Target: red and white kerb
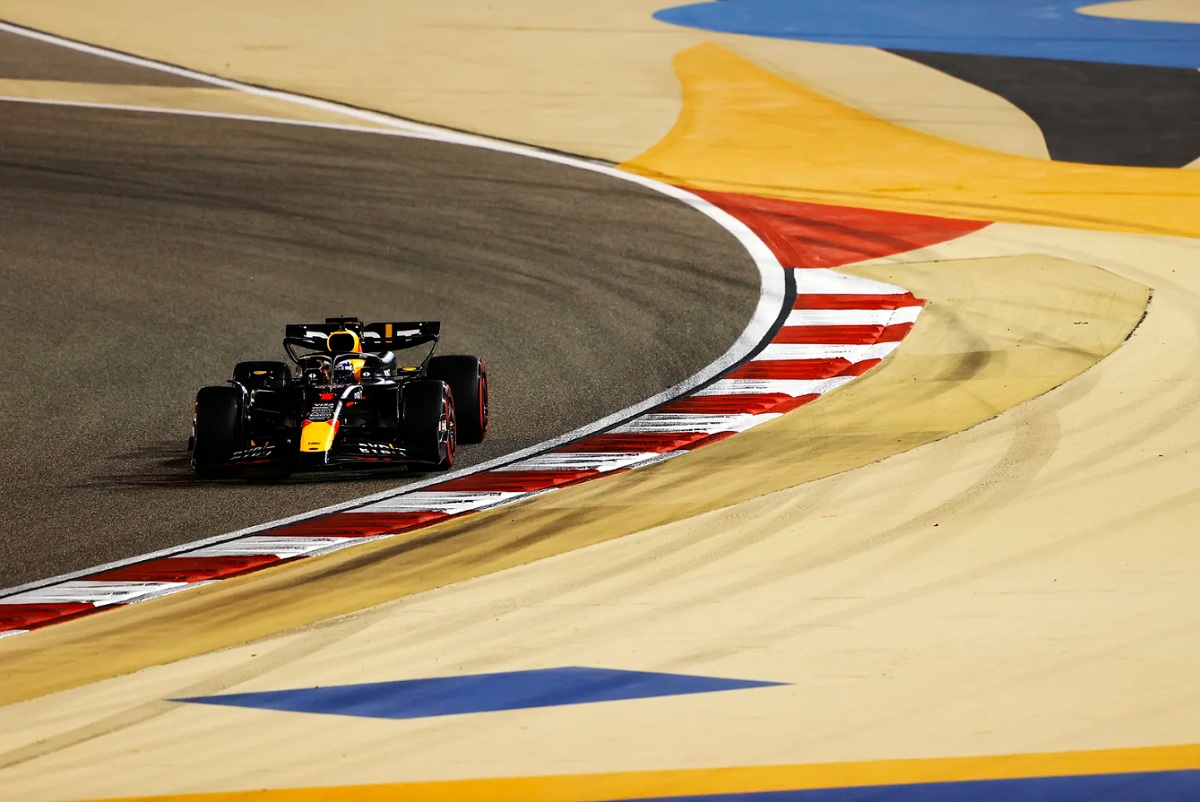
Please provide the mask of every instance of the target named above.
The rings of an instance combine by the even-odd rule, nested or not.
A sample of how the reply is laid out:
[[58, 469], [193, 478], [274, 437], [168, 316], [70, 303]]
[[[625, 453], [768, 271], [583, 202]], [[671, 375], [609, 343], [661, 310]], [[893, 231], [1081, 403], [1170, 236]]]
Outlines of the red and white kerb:
[[923, 303], [900, 288], [821, 269], [797, 271], [798, 294], [784, 325], [758, 355], [698, 392], [670, 402], [606, 432], [495, 469], [450, 480], [353, 509], [285, 525], [197, 549], [140, 562], [0, 598], [0, 637], [157, 597], [268, 567], [403, 533], [441, 521], [506, 504], [605, 475], [647, 466], [726, 438], [766, 422], [815, 399], [863, 374], [896, 348], [915, 322]]

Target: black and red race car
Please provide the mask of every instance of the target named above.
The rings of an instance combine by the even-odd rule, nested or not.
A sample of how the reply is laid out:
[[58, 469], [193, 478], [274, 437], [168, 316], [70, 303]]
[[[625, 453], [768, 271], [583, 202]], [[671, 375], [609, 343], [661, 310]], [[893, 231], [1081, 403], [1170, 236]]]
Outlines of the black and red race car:
[[[364, 323], [354, 317], [336, 317], [319, 324], [287, 324], [283, 345], [295, 368], [282, 361], [238, 362], [228, 384], [201, 388], [195, 401], [192, 436], [189, 440], [193, 469], [201, 478], [234, 478], [248, 472], [281, 477], [295, 471], [405, 464], [425, 470], [446, 470], [453, 464], [459, 443], [479, 443], [486, 435], [489, 417], [488, 378], [483, 361], [472, 355], [433, 356], [440, 334], [439, 321]], [[403, 358], [406, 351], [421, 358]]]

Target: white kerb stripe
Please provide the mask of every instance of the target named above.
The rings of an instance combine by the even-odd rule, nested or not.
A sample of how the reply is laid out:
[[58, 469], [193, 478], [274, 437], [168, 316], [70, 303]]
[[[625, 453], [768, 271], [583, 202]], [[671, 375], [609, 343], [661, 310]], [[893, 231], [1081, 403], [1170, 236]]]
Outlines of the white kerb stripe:
[[368, 538], [322, 536], [318, 537], [256, 536], [248, 536], [241, 538], [208, 546], [180, 555], [189, 558], [270, 555], [283, 559], [305, 555], [321, 553], [368, 540]]
[[735, 430], [736, 424], [739, 419], [750, 416], [748, 414], [720, 415], [656, 413], [640, 416], [626, 424], [612, 430], [613, 434], [630, 433], [712, 433]]
[[720, 432], [739, 432], [779, 416], [779, 413], [720, 415], [674, 414], [653, 414], [642, 416], [634, 421], [613, 431], [627, 433], [699, 433], [714, 434]]
[[498, 505], [515, 498], [530, 495], [530, 493], [489, 491], [484, 492], [466, 491], [457, 491], [443, 492], [429, 491], [431, 492], [416, 492], [387, 499], [346, 512], [351, 513], [434, 511], [455, 514], [470, 511], [479, 510]]
[[814, 309], [797, 309], [790, 312], [785, 322], [785, 327], [804, 326], [842, 326], [853, 325], [857, 326], [876, 325], [883, 326], [914, 322], [922, 309], [918, 304], [888, 309], [850, 309], [836, 310]]
[[635, 466], [642, 466], [665, 459], [665, 455], [652, 452], [608, 453], [590, 453], [553, 452], [519, 461], [494, 470], [501, 471], [593, 470], [604, 472]]
[[781, 394], [797, 397], [809, 395], [821, 395], [854, 380], [855, 376], [841, 376], [832, 378], [817, 380], [735, 379], [719, 380], [695, 395], [700, 396], [714, 396], [748, 394]]
[[5, 631], [0, 631], [0, 639], [7, 637], [26, 633], [29, 630], [9, 630]]
[[184, 582], [111, 582], [80, 580], [74, 580], [27, 591], [0, 599], [0, 604], [43, 604], [66, 603], [89, 603], [99, 606], [124, 603], [153, 596], [158, 596], [189, 586]]
[[816, 360], [842, 358], [854, 363], [872, 359], [882, 359], [898, 347], [899, 342], [886, 342], [867, 345], [813, 344], [769, 344], [760, 354], [755, 357], [754, 361], [799, 360]]
[[886, 325], [897, 325], [907, 323], [913, 323], [917, 320], [923, 309], [923, 305], [918, 304], [898, 307], [892, 311], [891, 316]]
[[739, 432], [743, 432], [754, 427], [768, 422], [782, 416], [782, 413], [762, 413], [760, 414], [743, 416], [739, 421], [735, 422], [733, 427], [725, 429], [724, 431]]

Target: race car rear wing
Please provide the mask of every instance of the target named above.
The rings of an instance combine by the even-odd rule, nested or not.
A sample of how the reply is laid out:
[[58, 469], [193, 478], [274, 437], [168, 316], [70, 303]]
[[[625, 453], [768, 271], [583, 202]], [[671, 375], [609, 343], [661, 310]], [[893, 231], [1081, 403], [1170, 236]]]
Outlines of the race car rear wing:
[[353, 331], [361, 338], [363, 352], [371, 353], [412, 348], [428, 343], [436, 343], [440, 335], [440, 321], [383, 322], [363, 324], [356, 318], [327, 318], [323, 324], [287, 324], [285, 328], [284, 347], [295, 358], [292, 348], [298, 347], [321, 353], [329, 353], [327, 342], [329, 335], [338, 331]]
[[400, 350], [438, 341], [440, 334], [440, 321], [419, 321], [417, 322], [401, 322], [371, 323], [364, 326], [362, 332], [364, 349], [368, 351], [387, 350]]

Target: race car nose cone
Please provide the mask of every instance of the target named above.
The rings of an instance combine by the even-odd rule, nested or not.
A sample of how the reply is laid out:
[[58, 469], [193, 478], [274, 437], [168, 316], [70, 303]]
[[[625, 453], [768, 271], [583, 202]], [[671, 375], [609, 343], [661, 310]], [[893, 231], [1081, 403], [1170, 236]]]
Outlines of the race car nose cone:
[[338, 429], [338, 421], [326, 422], [304, 421], [301, 432], [300, 452], [305, 453], [315, 453], [328, 452], [331, 448]]

